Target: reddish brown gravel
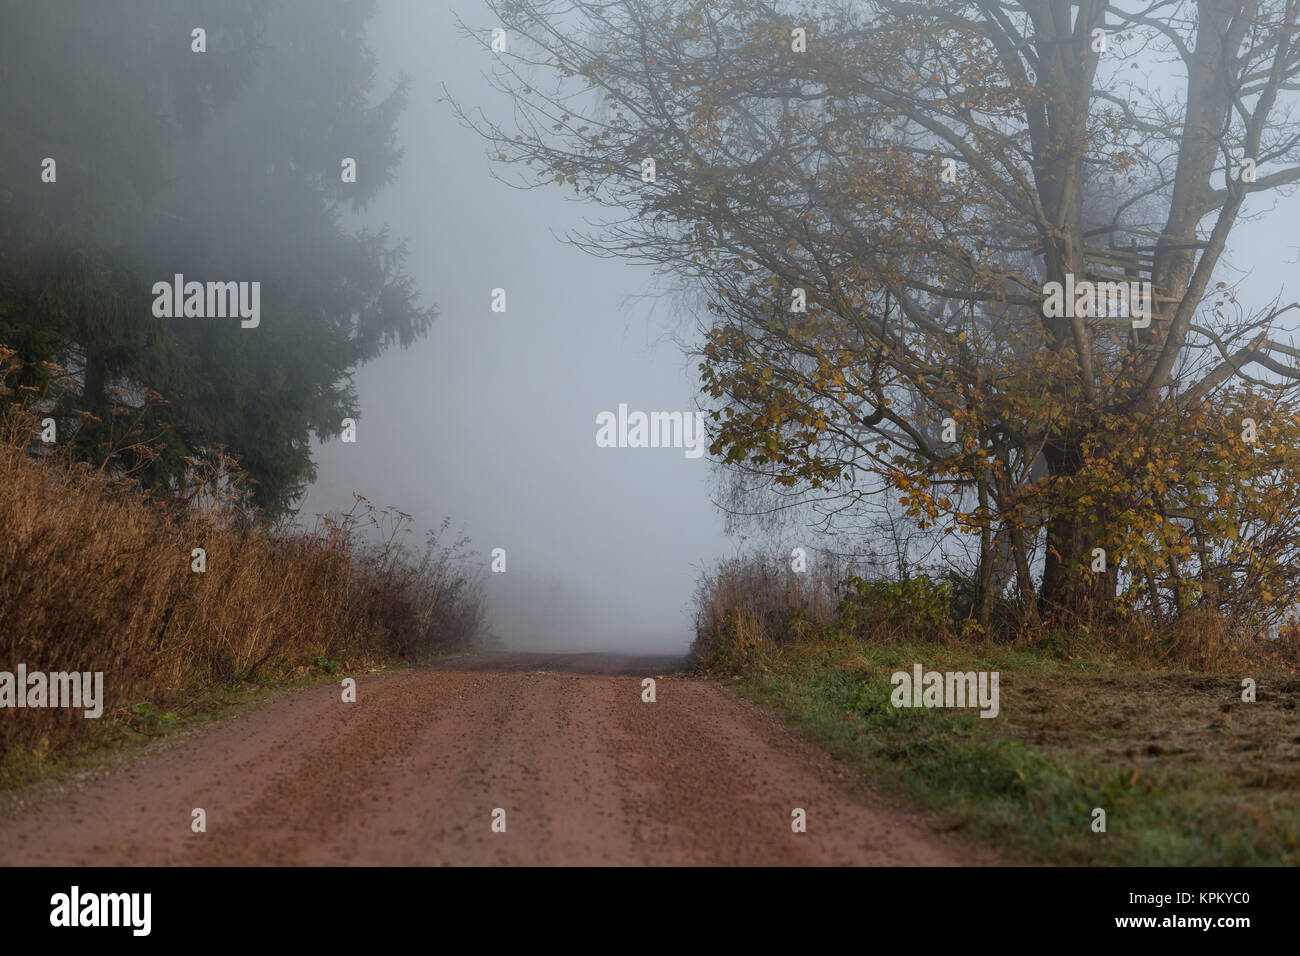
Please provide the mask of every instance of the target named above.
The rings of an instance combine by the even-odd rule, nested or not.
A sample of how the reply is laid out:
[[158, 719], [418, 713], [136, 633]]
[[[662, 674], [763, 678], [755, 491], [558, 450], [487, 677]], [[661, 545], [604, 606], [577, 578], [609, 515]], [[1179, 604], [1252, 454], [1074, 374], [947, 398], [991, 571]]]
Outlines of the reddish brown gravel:
[[[840, 764], [797, 739], [770, 716], [717, 684], [676, 674], [673, 659], [606, 655], [483, 654], [432, 667], [360, 678], [356, 703], [342, 703], [337, 686], [302, 690], [179, 740], [117, 768], [48, 794], [0, 822], [0, 863], [37, 865], [638, 864], [950, 865], [995, 863], [988, 854], [940, 832], [924, 818], [889, 807]], [[643, 703], [643, 677], [657, 677], [657, 702]], [[807, 811], [807, 833], [791, 832], [791, 810]], [[206, 810], [207, 833], [191, 833], [191, 811]], [[491, 832], [495, 808], [505, 809], [506, 833]]]

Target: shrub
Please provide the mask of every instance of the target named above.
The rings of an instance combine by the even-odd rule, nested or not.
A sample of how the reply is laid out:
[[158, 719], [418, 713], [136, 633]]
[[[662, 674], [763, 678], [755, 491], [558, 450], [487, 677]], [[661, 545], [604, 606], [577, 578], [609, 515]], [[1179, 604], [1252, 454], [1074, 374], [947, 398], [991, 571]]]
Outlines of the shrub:
[[882, 629], [901, 630], [908, 635], [935, 639], [947, 636], [951, 629], [952, 584], [948, 580], [934, 581], [926, 576], [908, 576], [900, 581], [866, 580], [858, 576], [849, 576], [841, 584], [842, 598], [837, 608], [837, 620], [849, 635], [856, 636], [877, 632]]

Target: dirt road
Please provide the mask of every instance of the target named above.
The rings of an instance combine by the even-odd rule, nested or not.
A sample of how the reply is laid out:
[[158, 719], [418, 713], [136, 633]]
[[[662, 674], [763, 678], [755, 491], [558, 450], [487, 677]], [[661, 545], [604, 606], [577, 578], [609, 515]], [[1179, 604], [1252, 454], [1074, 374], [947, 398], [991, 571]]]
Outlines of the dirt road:
[[[839, 764], [795, 738], [770, 716], [715, 683], [673, 674], [674, 660], [596, 655], [496, 654], [454, 660], [439, 666], [360, 678], [355, 703], [343, 703], [337, 685], [299, 691], [43, 798], [0, 824], [0, 862], [11, 864], [310, 864], [932, 864], [993, 863], [987, 855], [938, 832], [922, 818], [890, 809]], [[642, 702], [643, 677], [657, 677], [655, 703]], [[793, 809], [806, 810], [807, 832], [791, 832]], [[194, 808], [206, 812], [206, 833], [191, 832]], [[505, 832], [493, 832], [494, 810], [504, 810]]]

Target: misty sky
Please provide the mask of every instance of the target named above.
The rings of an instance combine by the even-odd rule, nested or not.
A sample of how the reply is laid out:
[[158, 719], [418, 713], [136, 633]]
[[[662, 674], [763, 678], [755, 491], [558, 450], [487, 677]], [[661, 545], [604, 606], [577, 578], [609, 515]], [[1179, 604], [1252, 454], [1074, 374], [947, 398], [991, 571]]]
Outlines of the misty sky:
[[[386, 224], [410, 242], [407, 270], [441, 312], [430, 336], [406, 351], [393, 350], [357, 374], [361, 409], [357, 444], [329, 443], [318, 450], [319, 477], [304, 503], [300, 518], [351, 507], [354, 489], [380, 505], [392, 504], [415, 516], [421, 528], [436, 525], [445, 514], [464, 527], [485, 564], [493, 547], [507, 550], [507, 573], [487, 575], [496, 633], [519, 646], [541, 638], [560, 648], [684, 649], [692, 637], [690, 603], [699, 567], [734, 549], [711, 502], [708, 458], [687, 459], [681, 449], [597, 448], [595, 415], [625, 402], [632, 410], [693, 411], [695, 407], [695, 367], [670, 336], [689, 335], [694, 323], [669, 301], [643, 297], [661, 288], [650, 269], [586, 255], [556, 238], [598, 211], [567, 199], [560, 188], [518, 191], [491, 177], [482, 139], [459, 124], [443, 97], [443, 83], [457, 100], [497, 118], [508, 117], [509, 104], [482, 79], [493, 58], [461, 34], [448, 6], [414, 0], [391, 0], [371, 24], [371, 44], [379, 57], [378, 91], [387, 90], [400, 71], [412, 75], [411, 99], [399, 127], [404, 156], [398, 179], [381, 194], [362, 221]], [[489, 25], [485, 9], [470, 0], [454, 7], [466, 23]], [[491, 289], [507, 289], [507, 313], [491, 312]]]
[[[381, 194], [362, 221], [386, 224], [409, 241], [408, 271], [442, 313], [430, 336], [407, 351], [392, 351], [357, 374], [362, 413], [356, 445], [334, 442], [318, 449], [319, 479], [306, 498], [301, 517], [351, 507], [353, 490], [413, 514], [422, 530], [449, 516], [469, 534], [485, 565], [494, 546], [507, 549], [508, 571], [487, 577], [496, 631], [515, 647], [543, 642], [556, 648], [684, 649], [691, 638], [691, 599], [700, 567], [735, 550], [712, 503], [708, 458], [688, 459], [678, 449], [601, 449], [595, 445], [595, 415], [625, 402], [632, 410], [694, 410], [695, 370], [671, 336], [690, 336], [694, 323], [669, 301], [643, 297], [658, 288], [649, 269], [588, 256], [556, 238], [601, 211], [570, 200], [558, 187], [519, 192], [492, 178], [482, 140], [459, 124], [443, 97], [443, 83], [465, 107], [508, 122], [510, 105], [482, 78], [494, 58], [458, 29], [454, 15], [486, 31], [495, 24], [479, 2], [456, 0], [455, 7], [415, 0], [385, 0], [369, 34], [379, 60], [379, 92], [401, 71], [412, 75], [411, 100], [399, 127], [405, 154], [397, 181]], [[1235, 266], [1253, 305], [1297, 290], [1300, 200], [1272, 195], [1252, 199], [1247, 209], [1266, 214], [1261, 222], [1240, 222], [1221, 271], [1227, 279]], [[506, 288], [509, 310], [503, 315], [489, 311], [492, 288]]]

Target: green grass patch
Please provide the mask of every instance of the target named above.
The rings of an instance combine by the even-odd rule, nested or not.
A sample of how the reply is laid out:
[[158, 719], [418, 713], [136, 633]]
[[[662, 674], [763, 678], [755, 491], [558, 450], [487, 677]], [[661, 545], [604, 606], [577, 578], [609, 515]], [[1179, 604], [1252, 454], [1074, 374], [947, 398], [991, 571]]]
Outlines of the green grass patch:
[[[879, 645], [851, 642], [796, 643], [753, 660], [742, 676], [728, 682], [745, 696], [771, 708], [808, 739], [858, 767], [879, 786], [920, 805], [1020, 861], [1068, 864], [1169, 865], [1300, 864], [1300, 681], [1287, 674], [1210, 675], [1175, 669], [1153, 669], [1118, 660], [1075, 656], [1060, 646], [1033, 649], [917, 644]], [[892, 672], [910, 671], [916, 662], [927, 670], [1000, 672], [1000, 715], [981, 719], [976, 709], [894, 708], [890, 701]], [[1257, 702], [1241, 702], [1241, 677], [1257, 680]], [[1093, 808], [1106, 810], [1106, 833], [1092, 832]]]

